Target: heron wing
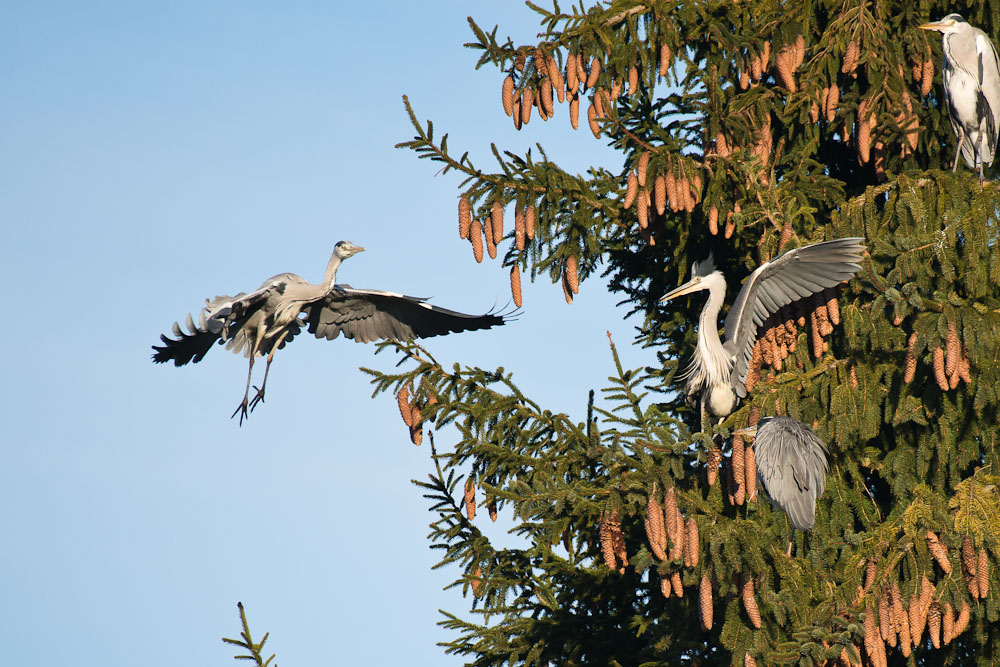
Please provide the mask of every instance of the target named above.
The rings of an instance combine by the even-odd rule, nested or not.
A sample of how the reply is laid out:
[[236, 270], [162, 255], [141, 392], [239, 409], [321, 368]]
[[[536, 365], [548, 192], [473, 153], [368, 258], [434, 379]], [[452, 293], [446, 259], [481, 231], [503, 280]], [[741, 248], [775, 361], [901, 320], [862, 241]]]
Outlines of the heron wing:
[[822, 242], [791, 250], [757, 268], [745, 282], [726, 318], [725, 325], [725, 347], [735, 358], [731, 380], [734, 389], [741, 398], [746, 396], [745, 382], [750, 360], [760, 327], [768, 317], [784, 306], [849, 280], [860, 268], [860, 261], [865, 248], [861, 238], [851, 237]]
[[430, 337], [455, 332], [484, 329], [504, 324], [505, 316], [496, 314], [470, 315], [428, 304], [425, 299], [383, 291], [352, 288], [344, 285], [337, 285], [324, 298], [305, 308], [309, 331], [319, 338], [335, 339], [340, 334], [357, 342], [369, 342], [381, 339], [403, 340]]
[[975, 44], [976, 46], [978, 65], [977, 69], [979, 87], [986, 107], [983, 111], [987, 121], [985, 153], [982, 157], [985, 164], [991, 164], [995, 154], [998, 132], [1000, 128], [1000, 59], [992, 42], [984, 32], [977, 29]]
[[793, 527], [799, 530], [813, 529], [815, 520], [815, 501], [824, 493], [828, 468], [826, 447], [810, 428], [794, 419], [786, 417], [776, 417], [762, 420], [758, 428], [754, 447], [758, 478], [773, 501], [786, 512]]
[[211, 313], [222, 305], [242, 296], [242, 293], [234, 297], [226, 295], [218, 296], [212, 301], [206, 300], [206, 305], [199, 314], [199, 319], [197, 324], [189, 313], [186, 322], [187, 332], [176, 321], [171, 329], [175, 338], [170, 338], [164, 334], [160, 336], [163, 346], [152, 346], [154, 353], [151, 357], [155, 363], [173, 362], [176, 367], [192, 362], [196, 363], [202, 360], [214, 343], [221, 342], [223, 326], [221, 322], [210, 317]]

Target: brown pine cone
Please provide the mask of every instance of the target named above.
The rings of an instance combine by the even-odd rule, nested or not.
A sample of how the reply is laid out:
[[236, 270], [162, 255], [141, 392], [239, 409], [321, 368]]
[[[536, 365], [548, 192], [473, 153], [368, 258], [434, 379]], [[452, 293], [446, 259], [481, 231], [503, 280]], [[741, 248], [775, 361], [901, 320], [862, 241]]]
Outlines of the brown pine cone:
[[566, 89], [570, 94], [574, 94], [578, 91], [579, 79], [577, 73], [577, 54], [571, 53], [567, 56], [566, 63]]
[[498, 515], [497, 504], [495, 498], [490, 498], [488, 505], [488, 510], [489, 516], [492, 522], [496, 522]]
[[613, 77], [610, 93], [608, 110], [610, 110], [610, 100], [618, 100], [621, 94], [622, 88], [622, 83]]
[[671, 584], [673, 589], [673, 593], [676, 597], [681, 598], [683, 597], [683, 588], [681, 576], [679, 571], [674, 571], [671, 576]]
[[876, 641], [881, 642], [881, 638], [877, 636], [879, 632], [876, 623], [874, 607], [869, 603], [866, 608], [864, 624], [864, 645], [870, 661], [874, 665], [878, 664], [876, 657], [877, 656]]
[[667, 599], [671, 598], [672, 586], [669, 578], [661, 574], [660, 577], [660, 588], [662, 596]]
[[910, 639], [914, 646], [919, 646], [921, 642], [921, 636], [923, 631], [924, 623], [921, 613], [921, 604], [920, 600], [915, 591], [911, 596], [907, 610], [907, 617]]
[[949, 575], [952, 571], [952, 566], [948, 557], [948, 549], [946, 545], [939, 540], [936, 534], [929, 530], [926, 530], [926, 539], [929, 551], [944, 573]]
[[948, 391], [949, 387], [949, 383], [945, 373], [944, 360], [944, 350], [940, 347], [936, 347], [933, 352], [933, 366], [936, 379], [940, 389], [944, 392]]
[[908, 655], [912, 646], [910, 634], [908, 617], [903, 604], [902, 596], [898, 581], [892, 583], [892, 614], [894, 621], [893, 632], [897, 633], [899, 637], [899, 643], [902, 649], [904, 656]]
[[685, 560], [689, 567], [696, 568], [700, 560], [700, 547], [699, 528], [695, 519], [692, 517], [687, 520], [687, 533], [685, 543]]
[[928, 54], [923, 63], [921, 81], [921, 96], [926, 97], [930, 92], [933, 84], [934, 72], [934, 66], [933, 61]]
[[648, 202], [649, 196], [647, 190], [644, 189], [639, 192], [639, 202], [637, 206], [637, 214], [640, 230], [641, 231], [645, 230], [648, 226], [648, 216], [650, 207]]
[[795, 57], [794, 62], [794, 69], [798, 69], [803, 63], [805, 54], [805, 40], [803, 35], [799, 34], [797, 37], [794, 45], [795, 49], [794, 53]]
[[555, 56], [550, 54], [547, 59], [547, 72], [551, 82], [551, 86], [555, 92], [560, 103], [565, 102], [565, 82]]
[[746, 495], [745, 470], [745, 455], [743, 439], [741, 435], [733, 435], [732, 442], [731, 462], [735, 486], [734, 495], [735, 505], [743, 505]]
[[464, 491], [464, 502], [467, 516], [469, 521], [474, 520], [476, 513], [475, 490], [475, 484], [472, 478], [470, 476], [466, 481]]
[[942, 610], [940, 604], [936, 601], [932, 601], [928, 609], [928, 616], [927, 625], [932, 644], [934, 648], [940, 648], [941, 644], [942, 616]]
[[730, 150], [725, 136], [721, 131], [717, 134], [716, 141], [716, 151], [719, 156], [724, 158], [730, 156]]
[[877, 567], [876, 562], [872, 559], [868, 559], [866, 564], [865, 579], [863, 588], [866, 593], [869, 589], [874, 582], [877, 574]]
[[942, 640], [945, 645], [949, 644], [954, 637], [954, 630], [955, 620], [952, 605], [946, 601], [942, 610]]
[[840, 315], [838, 298], [835, 290], [831, 289], [827, 298], [826, 306], [830, 322], [835, 326], [840, 325]]
[[904, 382], [908, 384], [914, 379], [917, 360], [916, 361], [915, 348], [917, 339], [917, 335], [914, 331], [910, 336], [908, 340], [907, 352], [904, 363], [905, 367], [904, 376]]
[[521, 102], [521, 123], [527, 125], [530, 121], [532, 107], [535, 103], [534, 96], [534, 91], [532, 87], [527, 87], [523, 90]]
[[552, 85], [550, 79], [546, 78], [541, 81], [539, 94], [540, 100], [540, 113], [545, 121], [554, 115], [554, 106], [552, 89]]
[[988, 555], [984, 548], [978, 549], [977, 570], [977, 580], [979, 591], [979, 597], [984, 599], [989, 597], [989, 589], [990, 569]]
[[646, 151], [639, 156], [637, 168], [637, 172], [638, 182], [640, 187], [646, 187], [647, 173], [650, 160], [650, 153]]
[[960, 636], [968, 628], [971, 612], [968, 602], [963, 600], [962, 605], [955, 623], [952, 630], [952, 637], [954, 638]]
[[524, 250], [526, 234], [525, 215], [524, 207], [519, 205], [515, 205], [515, 247], [520, 251]]
[[811, 332], [811, 339], [813, 355], [816, 359], [822, 358], [823, 352], [823, 340], [818, 319], [817, 309], [813, 309], [810, 314]]
[[856, 390], [858, 388], [859, 382], [857, 373], [856, 368], [852, 363], [849, 368], [849, 382], [852, 390]]
[[659, 215], [663, 215], [666, 208], [667, 200], [666, 179], [664, 175], [660, 174], [654, 179], [654, 193], [656, 209]]
[[570, 114], [569, 112], [571, 126], [574, 130], [578, 129], [579, 123], [579, 93], [574, 93], [570, 101]]
[[776, 67], [783, 86], [791, 93], [796, 92], [797, 88], [794, 76], [794, 47], [785, 46], [776, 54]]
[[[592, 101], [588, 108], [587, 115], [590, 128], [596, 139], [601, 137], [601, 133], [600, 125], [597, 119], [598, 115], [594, 100]], [[599, 98], [595, 98], [595, 100]]]
[[757, 491], [757, 476], [755, 454], [753, 445], [745, 446], [744, 456], [745, 460], [744, 469], [746, 488], [746, 502], [752, 502], [756, 499]]
[[[833, 122], [835, 119], [838, 106], [840, 93], [839, 88], [835, 82], [830, 87], [825, 108], [825, 116], [828, 122]], [[846, 143], [847, 139], [845, 136], [844, 140]]]
[[521, 96], [521, 91], [515, 91], [514, 96], [512, 114], [513, 123], [516, 130], [520, 130], [522, 125]]
[[606, 566], [613, 571], [618, 569], [617, 559], [615, 554], [613, 529], [612, 528], [612, 520], [617, 525], [617, 518], [618, 514], [616, 510], [610, 515], [605, 515], [600, 522], [599, 533], [602, 556]]
[[961, 357], [958, 366], [958, 374], [961, 380], [967, 384], [971, 384], [971, 367], [967, 349], [964, 343], [961, 344]]
[[491, 213], [491, 223], [493, 235], [493, 240], [495, 244], [499, 244], [503, 237], [503, 220], [504, 214], [503, 207], [497, 200], [492, 204]]
[[713, 446], [709, 449], [707, 457], [707, 477], [709, 486], [713, 486], [717, 479], [719, 469], [722, 459], [722, 454], [718, 447]]
[[[680, 210], [680, 201], [678, 192], [677, 181], [672, 171], [668, 170], [666, 173], [664, 178], [667, 198], [672, 211], [676, 212]], [[660, 204], [658, 200], [656, 204]]]
[[497, 255], [497, 248], [493, 228], [492, 215], [491, 218], [487, 219], [484, 224], [484, 234], [487, 253], [491, 259], [495, 259]]
[[665, 77], [670, 67], [671, 57], [671, 48], [666, 44], [662, 44], [660, 48], [659, 57], [659, 68], [658, 72], [660, 77]]
[[482, 225], [479, 220], [473, 220], [470, 227], [470, 235], [475, 258], [476, 262], [482, 262], [483, 256], [483, 234]]
[[594, 57], [591, 62], [589, 73], [586, 80], [586, 86], [589, 90], [594, 87], [598, 81], [601, 69], [601, 61], [596, 57]]
[[634, 97], [637, 92], [639, 81], [639, 75], [638, 70], [635, 66], [631, 66], [628, 71], [627, 90], [627, 94]]
[[760, 81], [763, 72], [763, 68], [760, 56], [758, 55], [752, 57], [750, 61], [750, 71], [753, 81]]
[[859, 110], [859, 118], [857, 122], [857, 147], [859, 164], [866, 164], [870, 161], [871, 153], [871, 128], [866, 119], [862, 118]]
[[671, 543], [675, 543], [679, 538], [679, 528], [676, 521], [678, 510], [675, 488], [669, 487], [665, 494], [664, 506], [665, 526], [667, 535]]
[[883, 641], [889, 641], [891, 646], [895, 646], [895, 640], [889, 638], [893, 636], [892, 629], [892, 624], [891, 607], [889, 598], [890, 594], [888, 588], [884, 588], [878, 597], [879, 633]]
[[502, 105], [505, 113], [510, 117], [513, 113], [513, 104], [514, 82], [512, 75], [508, 74], [504, 80], [502, 86]]
[[412, 425], [412, 409], [410, 405], [410, 394], [408, 385], [404, 385], [397, 394], [397, 403], [400, 414], [403, 421], [408, 428]]
[[818, 123], [820, 116], [820, 106], [818, 102], [814, 101], [811, 105], [809, 114], [811, 122], [814, 124]]
[[470, 203], [466, 196], [460, 198], [458, 207], [460, 239], [469, 239], [469, 232], [471, 224], [471, 210]]
[[854, 74], [857, 67], [860, 51], [858, 42], [856, 40], [852, 40], [848, 45], [842, 62], [841, 73], [850, 75]]
[[644, 525], [648, 541], [652, 552], [656, 558], [662, 561], [667, 560], [667, 556], [665, 548], [666, 544], [666, 535], [663, 510], [654, 495], [650, 495], [647, 504], [646, 515], [644, 521]]
[[709, 210], [708, 220], [709, 230], [712, 235], [718, 235], [718, 219], [719, 211], [716, 205], [713, 204]]
[[752, 626], [758, 630], [761, 626], [761, 617], [754, 595], [754, 587], [752, 578], [744, 575], [742, 587], [742, 599], [745, 610]]
[[566, 272], [564, 266], [561, 274], [561, 278], [560, 282], [564, 294], [564, 298], [567, 304], [572, 304], [573, 300], [573, 295], [572, 291], [569, 286]]
[[949, 322], [947, 327], [946, 346], [946, 351], [945, 374], [949, 376], [955, 375], [960, 357], [960, 343], [956, 326], [953, 322]]
[[751, 392], [760, 378], [761, 366], [763, 359], [762, 342], [758, 339], [755, 343], [745, 381], [745, 387], [748, 393]]
[[477, 565], [470, 583], [474, 596], [478, 597], [483, 586], [482, 571], [481, 567]]
[[520, 271], [518, 265], [511, 266], [510, 277], [510, 281], [512, 297], [515, 305], [519, 309], [522, 305], [522, 296]]
[[578, 261], [575, 255], [570, 254], [566, 259], [565, 270], [567, 285], [573, 294], [579, 294], [578, 266]]
[[749, 73], [745, 67], [740, 71], [739, 84], [740, 90], [745, 90], [749, 87], [750, 81], [750, 77]]
[[763, 70], [767, 70], [769, 66], [771, 49], [771, 42], [768, 40], [764, 42], [762, 51], [761, 52], [761, 66]]
[[638, 193], [638, 180], [635, 172], [630, 170], [627, 178], [626, 193], [623, 203], [624, 209], [630, 209]]
[[754, 658], [748, 653], [744, 653], [744, 667], [756, 667], [756, 662]]
[[676, 533], [677, 537], [676, 541], [670, 545], [668, 556], [670, 560], [682, 560], [685, 552], [686, 532], [684, 519], [679, 509], [675, 504], [674, 513], [674, 524], [676, 527]]
[[979, 598], [979, 588], [977, 576], [977, 571], [978, 559], [970, 535], [964, 535], [960, 549], [960, 552], [963, 569], [969, 592], [973, 599]]
[[704, 631], [708, 631], [712, 629], [713, 623], [713, 596], [711, 582], [708, 574], [704, 573], [700, 581], [699, 588], [700, 615], [701, 625]]
[[587, 73], [584, 64], [584, 57], [578, 54], [576, 60], [576, 71], [579, 87], [584, 88], [587, 77]]
[[529, 204], [526, 209], [525, 214], [525, 233], [528, 240], [533, 239], [535, 232], [536, 211], [533, 204]]

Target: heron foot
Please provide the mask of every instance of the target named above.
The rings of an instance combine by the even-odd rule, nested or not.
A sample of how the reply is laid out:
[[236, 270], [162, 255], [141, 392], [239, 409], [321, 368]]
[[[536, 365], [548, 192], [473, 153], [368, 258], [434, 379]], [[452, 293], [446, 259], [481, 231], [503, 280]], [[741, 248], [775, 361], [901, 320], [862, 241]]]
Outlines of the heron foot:
[[242, 426], [242, 423], [245, 418], [248, 418], [248, 399], [245, 395], [243, 400], [232, 414], [230, 419], [235, 418], [238, 412], [240, 415], [240, 420], [239, 425]]
[[249, 408], [251, 412], [256, 408], [258, 404], [264, 402], [265, 389], [266, 385], [259, 388], [256, 386], [252, 387], [257, 390], [257, 393], [253, 399], [249, 402]]

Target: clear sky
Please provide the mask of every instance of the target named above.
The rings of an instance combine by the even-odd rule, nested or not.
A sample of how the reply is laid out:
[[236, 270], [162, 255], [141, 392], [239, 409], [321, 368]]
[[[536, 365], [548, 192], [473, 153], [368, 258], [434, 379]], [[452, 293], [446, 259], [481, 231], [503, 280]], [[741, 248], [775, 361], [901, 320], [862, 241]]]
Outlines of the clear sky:
[[[279, 664], [461, 664], [461, 658], [442, 656], [439, 607], [467, 617], [471, 601], [447, 586], [458, 571], [429, 569], [437, 561], [425, 538], [432, 515], [410, 479], [427, 476], [429, 448], [411, 446], [391, 395], [371, 400], [371, 386], [358, 366], [392, 369], [395, 359], [346, 340], [320, 341], [303, 334], [276, 356], [266, 402], [241, 429], [229, 416], [242, 395], [247, 362], [220, 347], [195, 366], [154, 366], [148, 358], [157, 336], [213, 295], [251, 290], [270, 275], [289, 270], [318, 282], [335, 242], [343, 238], [369, 248], [340, 268], [342, 282], [432, 297], [437, 304], [477, 313], [509, 301], [508, 274], [497, 261], [477, 265], [456, 230], [457, 177], [392, 146], [413, 135], [400, 99], [408, 93], [418, 113], [485, 168], [492, 168], [489, 143], [520, 152], [540, 140], [555, 162], [580, 173], [593, 163], [620, 170], [620, 158], [583, 128], [571, 131], [565, 104], [546, 125], [536, 118], [518, 134], [499, 106], [502, 75], [490, 67], [476, 73], [467, 14], [521, 43], [535, 42], [536, 16], [517, 2], [348, 3], [312, 2], [37, 2], [0, 4], [0, 274], [5, 286], [1, 399], [3, 459], [0, 469], [0, 626], [5, 662], [14, 665], [226, 665], [234, 652], [219, 637], [238, 636], [236, 601], [243, 600], [255, 632], [269, 631]], [[430, 340], [427, 347], [442, 361], [508, 368], [524, 391], [547, 407], [583, 418], [588, 388], [601, 388], [613, 368], [604, 331], [611, 330], [628, 366], [656, 363], [652, 352], [628, 348], [635, 330], [600, 279], [585, 282], [574, 306], [565, 305], [560, 288], [544, 278], [525, 287], [523, 316], [509, 327]], [[504, 541], [503, 521], [487, 529]]]

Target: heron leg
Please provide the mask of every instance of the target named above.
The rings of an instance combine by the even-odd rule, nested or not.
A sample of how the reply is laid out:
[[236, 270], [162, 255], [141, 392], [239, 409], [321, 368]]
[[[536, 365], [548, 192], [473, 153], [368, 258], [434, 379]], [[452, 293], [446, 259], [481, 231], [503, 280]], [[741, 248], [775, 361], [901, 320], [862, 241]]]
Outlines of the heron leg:
[[955, 173], [957, 169], [957, 166], [961, 152], [962, 145], [965, 139], [965, 133], [963, 127], [959, 126], [958, 135], [957, 149], [953, 163], [953, 167], [952, 172]]
[[242, 425], [242, 421], [248, 416], [248, 397], [252, 374], [252, 370], [255, 358], [255, 354], [251, 354], [249, 362], [248, 376], [247, 378], [246, 387], [243, 399], [231, 416], [231, 418], [235, 418], [236, 414], [240, 413], [240, 426]]
[[266, 384], [269, 372], [269, 369], [275, 354], [289, 331], [285, 330], [275, 339], [267, 358], [265, 373], [262, 384], [259, 388], [255, 386], [257, 393], [249, 405], [251, 413], [259, 403], [263, 402], [266, 388]]

